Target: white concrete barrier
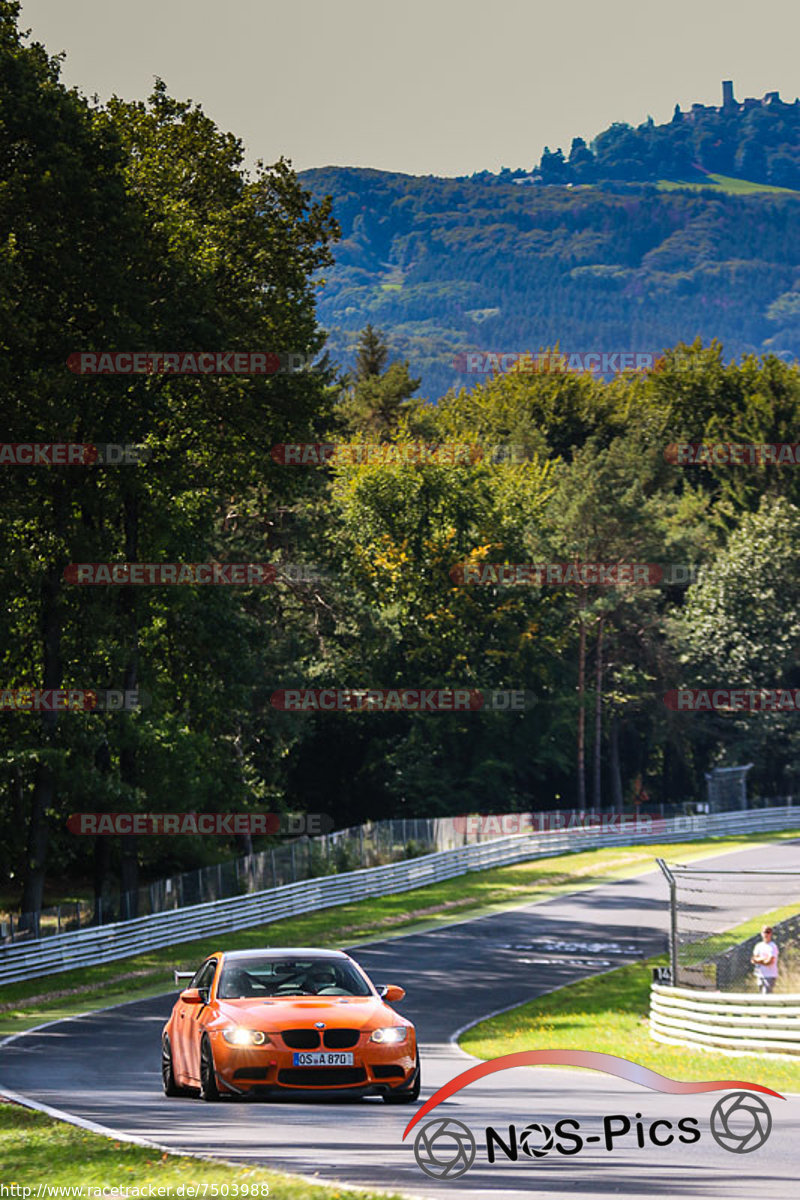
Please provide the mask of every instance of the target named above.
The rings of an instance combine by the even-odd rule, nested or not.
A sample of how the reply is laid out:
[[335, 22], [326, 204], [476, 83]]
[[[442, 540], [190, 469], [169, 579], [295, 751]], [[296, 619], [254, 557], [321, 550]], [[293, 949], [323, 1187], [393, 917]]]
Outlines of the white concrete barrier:
[[710, 1050], [718, 1049], [763, 1054], [800, 1055], [800, 993], [764, 995], [758, 993], [699, 991], [653, 983], [651, 987], [650, 1032], [655, 1041]]

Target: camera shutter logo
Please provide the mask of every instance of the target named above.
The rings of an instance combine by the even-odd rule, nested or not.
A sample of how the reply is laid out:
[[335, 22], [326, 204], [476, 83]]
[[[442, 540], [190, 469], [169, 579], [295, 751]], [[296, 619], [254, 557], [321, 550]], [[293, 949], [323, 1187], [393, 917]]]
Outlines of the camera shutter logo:
[[710, 1128], [715, 1141], [723, 1148], [734, 1153], [748, 1153], [760, 1148], [770, 1136], [772, 1125], [771, 1111], [760, 1096], [741, 1091], [729, 1094], [718, 1101], [711, 1113]]
[[539, 1123], [531, 1123], [523, 1129], [519, 1140], [521, 1148], [526, 1155], [537, 1158], [546, 1156], [553, 1146], [553, 1135], [551, 1129], [546, 1125]]
[[433, 1179], [455, 1179], [466, 1173], [474, 1162], [477, 1148], [475, 1140], [470, 1130], [461, 1122], [450, 1119], [428, 1121], [420, 1130], [414, 1144], [414, 1152], [417, 1163], [423, 1172]]

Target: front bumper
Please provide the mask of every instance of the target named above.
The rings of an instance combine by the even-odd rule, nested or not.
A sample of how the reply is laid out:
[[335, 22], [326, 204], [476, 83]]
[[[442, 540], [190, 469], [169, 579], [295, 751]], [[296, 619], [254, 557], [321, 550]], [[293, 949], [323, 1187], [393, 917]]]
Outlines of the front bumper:
[[298, 1067], [294, 1066], [294, 1051], [273, 1045], [258, 1047], [231, 1047], [218, 1037], [213, 1048], [216, 1073], [219, 1084], [237, 1094], [294, 1093], [298, 1094], [343, 1093], [354, 1095], [384, 1094], [408, 1089], [413, 1083], [416, 1069], [416, 1046], [410, 1038], [408, 1045], [389, 1047], [373, 1044], [353, 1048], [353, 1066]]

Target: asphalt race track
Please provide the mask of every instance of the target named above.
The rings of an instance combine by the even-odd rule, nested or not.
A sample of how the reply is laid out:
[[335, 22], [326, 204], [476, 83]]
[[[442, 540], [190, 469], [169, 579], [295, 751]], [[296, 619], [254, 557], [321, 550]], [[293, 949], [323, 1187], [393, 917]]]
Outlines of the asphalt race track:
[[[719, 1147], [709, 1133], [709, 1115], [723, 1092], [675, 1097], [593, 1072], [518, 1067], [477, 1082], [441, 1105], [402, 1141], [403, 1130], [419, 1106], [386, 1106], [378, 1099], [335, 1102], [226, 1101], [216, 1104], [163, 1097], [160, 1082], [160, 1031], [175, 998], [173, 994], [58, 1023], [5, 1043], [0, 1062], [0, 1087], [116, 1131], [144, 1137], [174, 1149], [273, 1167], [332, 1182], [347, 1182], [433, 1197], [501, 1196], [510, 1200], [532, 1195], [796, 1199], [800, 1188], [800, 1096], [766, 1099], [773, 1118], [772, 1134], [763, 1149], [745, 1155]], [[422, 1047], [423, 1102], [435, 1089], [475, 1063], [449, 1042], [455, 1031], [489, 1013], [515, 1005], [568, 982], [666, 948], [666, 885], [658, 871], [425, 933], [359, 947], [351, 951], [377, 983], [399, 983], [408, 990], [401, 1011], [416, 1023]], [[464, 1123], [477, 1139], [477, 1157], [468, 1172], [451, 1181], [430, 1179], [416, 1166], [414, 1140], [427, 1121], [444, 1117]], [[489, 1124], [508, 1140], [508, 1125], [549, 1124], [567, 1117], [580, 1121], [582, 1135], [597, 1139], [576, 1154], [519, 1155], [518, 1161], [487, 1159], [484, 1131]], [[716, 857], [709, 865], [800, 868], [800, 841]], [[697, 1117], [701, 1136], [694, 1144], [653, 1145], [646, 1134], [652, 1121]], [[604, 1116], [628, 1116], [632, 1131], [607, 1150], [601, 1138]], [[759, 1059], [731, 1057], [728, 1078], [759, 1082]], [[762, 911], [755, 887], [744, 889], [730, 923]], [[635, 1122], [641, 1116], [645, 1148], [638, 1148]]]

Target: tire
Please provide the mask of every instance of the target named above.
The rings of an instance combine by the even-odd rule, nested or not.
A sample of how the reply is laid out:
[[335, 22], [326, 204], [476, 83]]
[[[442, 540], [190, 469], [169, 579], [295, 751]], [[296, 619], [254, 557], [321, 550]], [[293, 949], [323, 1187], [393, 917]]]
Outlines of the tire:
[[410, 1088], [396, 1092], [388, 1092], [383, 1095], [384, 1102], [388, 1104], [406, 1104], [416, 1102], [419, 1098], [421, 1086], [421, 1065], [418, 1051], [417, 1050], [416, 1063], [416, 1068], [413, 1082]]
[[199, 1095], [202, 1100], [209, 1102], [214, 1102], [220, 1100], [220, 1094], [217, 1083], [212, 1051], [209, 1039], [205, 1035], [201, 1041], [200, 1058], [200, 1073], [201, 1083]]
[[161, 1059], [162, 1081], [164, 1094], [169, 1098], [187, 1095], [187, 1090], [176, 1083], [175, 1079], [171, 1048], [168, 1036], [164, 1035], [162, 1042], [162, 1055]]

